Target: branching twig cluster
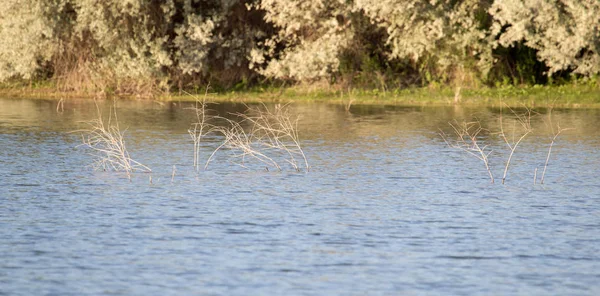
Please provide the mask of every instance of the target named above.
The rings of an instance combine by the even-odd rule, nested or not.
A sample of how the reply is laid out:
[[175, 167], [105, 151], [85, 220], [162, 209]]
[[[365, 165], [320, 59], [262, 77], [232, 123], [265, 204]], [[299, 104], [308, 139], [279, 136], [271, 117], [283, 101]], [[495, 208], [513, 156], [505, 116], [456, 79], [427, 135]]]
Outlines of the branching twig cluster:
[[125, 144], [124, 137], [125, 131], [121, 131], [119, 125], [116, 110], [113, 106], [106, 122], [105, 122], [99, 107], [96, 104], [98, 118], [85, 122], [88, 127], [80, 130], [74, 131], [82, 134], [82, 145], [90, 149], [95, 159], [93, 165], [95, 169], [121, 171], [126, 172], [128, 176], [136, 170], [147, 172], [151, 172], [151, 169], [137, 161], [133, 160], [130, 156]]
[[209, 87], [207, 86], [205, 94], [203, 98], [201, 99], [197, 97], [196, 98], [194, 107], [189, 108], [194, 111], [196, 117], [196, 121], [192, 124], [188, 132], [193, 141], [194, 146], [193, 165], [197, 171], [199, 167], [199, 161], [200, 145], [203, 137], [212, 131], [213, 127], [209, 122], [212, 117], [207, 113], [208, 111], [206, 107], [207, 106], [206, 99], [208, 92]]
[[237, 164], [245, 167], [247, 162], [252, 158], [268, 166], [277, 170], [282, 170], [280, 163], [282, 159], [298, 171], [303, 170], [309, 171], [310, 167], [301, 145], [297, 127], [298, 118], [293, 118], [289, 112], [286, 105], [277, 105], [271, 110], [265, 105], [260, 105], [256, 107], [249, 107], [247, 112], [235, 114], [241, 120], [237, 121], [229, 119], [224, 119], [229, 125], [214, 129], [225, 137], [224, 142], [212, 153], [207, 162], [205, 168], [209, 165], [215, 154], [224, 147], [233, 152], [232, 156]]
[[450, 138], [442, 132], [441, 135], [444, 140], [450, 147], [462, 150], [472, 155], [481, 160], [484, 164], [492, 183], [494, 183], [494, 177], [489, 165], [488, 157], [492, 151], [487, 151], [488, 145], [482, 145], [479, 137], [482, 131], [486, 131], [481, 126], [480, 121], [468, 122], [464, 122], [460, 123], [455, 121], [449, 123], [457, 137], [453, 139]]
[[[456, 120], [449, 123], [452, 128], [456, 138], [450, 138], [442, 132], [441, 135], [448, 146], [464, 151], [480, 159], [484, 164], [492, 183], [494, 183], [494, 179], [492, 171], [489, 164], [488, 158], [492, 151], [486, 151], [489, 145], [481, 143], [485, 140], [480, 136], [483, 131], [489, 132], [481, 127], [480, 121], [458, 123]], [[497, 134], [508, 148], [508, 155], [505, 164], [502, 180], [502, 184], [506, 184], [505, 183], [510, 165], [516, 150], [526, 137], [534, 131], [531, 125], [531, 119], [535, 113], [531, 109], [526, 108], [525, 112], [519, 113], [508, 107], [512, 114], [512, 131], [508, 133], [505, 130], [506, 123], [504, 122], [502, 112], [500, 116], [500, 130]], [[557, 123], [555, 131], [549, 112], [550, 123], [552, 130], [551, 142], [548, 151], [541, 178], [541, 184], [543, 184], [546, 171], [554, 143], [560, 134], [564, 131], [569, 129], [562, 128]], [[537, 181], [537, 167], [534, 173], [534, 185]]]
[[[235, 163], [246, 167], [250, 160], [254, 160], [266, 165], [267, 169], [282, 170], [281, 162], [287, 162], [297, 171], [310, 169], [306, 156], [302, 148], [297, 126], [298, 118], [291, 115], [286, 105], [280, 105], [270, 108], [263, 104], [256, 107], [248, 107], [247, 112], [232, 114], [239, 118], [236, 120], [210, 115], [204, 96], [203, 100], [197, 99], [195, 105], [190, 109], [194, 111], [196, 120], [187, 131], [193, 140], [194, 148], [193, 164], [197, 171], [199, 163], [200, 144], [204, 136], [210, 133], [219, 133], [224, 137], [223, 141], [212, 153], [206, 162], [205, 169], [215, 157], [216, 153], [224, 148], [229, 150]], [[124, 137], [125, 132], [120, 129], [117, 117], [116, 109], [113, 105], [107, 121], [103, 117], [97, 104], [98, 118], [85, 122], [88, 127], [74, 132], [82, 133], [83, 145], [90, 149], [94, 159], [93, 166], [97, 169], [127, 172], [128, 178], [136, 170], [150, 172], [150, 168], [131, 158], [125, 144]], [[219, 120], [224, 121], [225, 125], [215, 125], [211, 122]], [[170, 179], [173, 180], [175, 175], [175, 165]]]
[[[567, 130], [569, 130], [572, 128], [561, 128], [559, 123], [556, 124], [556, 130], [552, 121], [552, 108], [551, 108], [548, 113], [548, 125], [549, 125], [552, 132], [552, 136], [544, 166], [540, 182], [540, 184], [544, 184], [545, 176], [547, 168], [550, 158], [552, 151], [552, 149], [556, 141], [556, 140], [561, 133]], [[538, 177], [534, 178], [534, 185], [537, 181], [537, 178]]]
[[[516, 113], [513, 109], [509, 108], [514, 115], [515, 119], [515, 123], [513, 126], [513, 131], [511, 134], [511, 139], [509, 140], [504, 130], [504, 126], [503, 117], [501, 113], [500, 120], [500, 132], [499, 134], [509, 148], [510, 152], [505, 165], [505, 168], [502, 180], [502, 184], [505, 184], [505, 182], [509, 167], [513, 156], [516, 149], [526, 136], [533, 132], [531, 125], [531, 119], [532, 113], [531, 109], [527, 108], [525, 113], [521, 114]], [[521, 130], [520, 133], [516, 129], [520, 127]]]

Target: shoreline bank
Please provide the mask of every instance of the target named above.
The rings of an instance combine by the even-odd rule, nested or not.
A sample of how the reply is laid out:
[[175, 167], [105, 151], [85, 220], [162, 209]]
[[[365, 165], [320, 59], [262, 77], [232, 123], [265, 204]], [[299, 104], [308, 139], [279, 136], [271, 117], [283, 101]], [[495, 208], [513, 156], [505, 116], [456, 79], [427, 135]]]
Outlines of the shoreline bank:
[[0, 97], [7, 98], [39, 99], [52, 100], [77, 99], [100, 99], [115, 98], [131, 100], [143, 100], [163, 102], [192, 102], [205, 96], [208, 102], [273, 103], [323, 103], [340, 104], [348, 106], [355, 105], [402, 105], [415, 106], [428, 105], [432, 106], [465, 105], [485, 105], [494, 106], [499, 105], [539, 107], [586, 108], [600, 108], [600, 87], [587, 85], [537, 86], [511, 86], [492, 88], [470, 88], [462, 89], [446, 87], [427, 87], [390, 90], [390, 91], [358, 89], [344, 91], [332, 87], [328, 88], [300, 86], [281, 88], [255, 89], [239, 91], [215, 92], [181, 93], [162, 93], [151, 96], [86, 94], [79, 93], [58, 91], [51, 87], [0, 87]]

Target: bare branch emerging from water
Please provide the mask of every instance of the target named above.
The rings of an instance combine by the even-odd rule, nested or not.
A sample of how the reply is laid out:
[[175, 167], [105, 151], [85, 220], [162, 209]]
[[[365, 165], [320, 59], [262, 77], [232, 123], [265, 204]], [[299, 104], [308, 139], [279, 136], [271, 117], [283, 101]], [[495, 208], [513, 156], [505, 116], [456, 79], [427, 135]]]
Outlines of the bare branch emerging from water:
[[460, 122], [454, 121], [449, 123], [453, 129], [456, 136], [456, 139], [451, 139], [442, 132], [441, 135], [442, 137], [449, 147], [461, 150], [466, 152], [481, 160], [484, 164], [492, 183], [494, 183], [494, 178], [489, 165], [488, 157], [491, 151], [487, 152], [488, 145], [481, 146], [479, 140], [480, 134], [483, 130], [479, 121], [469, 122]]
[[[509, 109], [514, 115], [516, 119], [516, 122], [513, 126], [513, 128], [511, 140], [508, 139], [504, 130], [504, 126], [503, 117], [501, 113], [500, 120], [500, 135], [510, 150], [510, 153], [505, 165], [505, 168], [502, 180], [502, 184], [505, 184], [507, 173], [514, 153], [518, 146], [523, 140], [526, 136], [533, 132], [531, 125], [531, 121], [532, 113], [531, 109], [527, 108], [525, 113], [521, 114], [516, 113], [514, 110], [509, 107]], [[521, 129], [521, 133], [518, 133], [516, 124], [517, 122]]]
[[556, 132], [554, 132], [548, 151], [547, 156], [541, 178], [540, 183], [544, 184], [546, 170], [548, 165], [552, 150], [554, 144], [559, 135], [564, 131], [569, 130], [569, 128], [561, 128], [557, 123], [557, 128]]
[[552, 122], [552, 108], [551, 108], [548, 113], [548, 124], [549, 124], [552, 131], [552, 138], [549, 147], [546, 160], [545, 162], [543, 171], [541, 177], [540, 183], [544, 185], [545, 175], [551, 154], [553, 146], [556, 141], [556, 140], [561, 133], [572, 128], [561, 128], [559, 123], [556, 124], [556, 131]]
[[119, 171], [125, 171], [130, 178], [131, 173], [137, 170], [145, 172], [151, 172], [151, 169], [137, 161], [133, 160], [130, 156], [125, 144], [124, 136], [125, 132], [120, 130], [116, 110], [116, 106], [111, 107], [111, 111], [106, 122], [105, 121], [98, 105], [96, 103], [97, 114], [98, 118], [84, 122], [89, 127], [74, 132], [81, 133], [83, 143], [79, 146], [84, 146], [91, 150], [91, 154], [95, 159], [93, 165], [95, 169]]
[[196, 121], [192, 125], [188, 132], [193, 141], [194, 147], [193, 166], [197, 171], [199, 167], [199, 158], [200, 146], [202, 138], [207, 134], [212, 131], [212, 126], [209, 122], [211, 118], [206, 107], [206, 97], [208, 93], [209, 87], [207, 85], [204, 97], [201, 99], [198, 97], [196, 97], [195, 106], [189, 109], [194, 110], [196, 117]]
[[[301, 145], [297, 127], [298, 118], [293, 119], [286, 105], [277, 105], [271, 110], [265, 104], [257, 107], [249, 107], [246, 113], [235, 114], [240, 118], [240, 122], [227, 119], [223, 119], [228, 122], [228, 126], [214, 129], [225, 137], [223, 144], [218, 147], [209, 158], [205, 167], [211, 162], [216, 152], [223, 148], [227, 148], [234, 151], [233, 157], [237, 164], [245, 167], [247, 159], [254, 159], [276, 170], [281, 170], [280, 160], [287, 162], [297, 171], [305, 170], [309, 171], [310, 167]], [[248, 130], [244, 128], [243, 124], [249, 126]]]
[[229, 126], [216, 128], [215, 131], [221, 133], [225, 138], [223, 142], [212, 154], [209, 158], [205, 166], [206, 169], [218, 150], [225, 148], [234, 151], [233, 158], [237, 160], [233, 161], [242, 167], [246, 167], [246, 163], [248, 159], [253, 159], [263, 163], [268, 167], [272, 167], [278, 170], [281, 170], [280, 165], [272, 158], [263, 153], [260, 144], [252, 133], [245, 130], [240, 123], [229, 119], [223, 119], [228, 122]]

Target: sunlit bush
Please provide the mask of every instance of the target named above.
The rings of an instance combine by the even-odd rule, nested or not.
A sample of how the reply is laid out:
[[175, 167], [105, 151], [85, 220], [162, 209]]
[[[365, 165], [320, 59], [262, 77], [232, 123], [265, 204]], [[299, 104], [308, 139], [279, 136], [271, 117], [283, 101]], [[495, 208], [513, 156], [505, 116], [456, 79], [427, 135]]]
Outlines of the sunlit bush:
[[20, 0], [5, 0], [0, 2], [0, 40], [2, 40], [2, 46], [0, 46], [0, 82], [15, 77], [27, 79], [31, 78], [50, 60], [57, 49], [54, 41], [56, 23], [48, 16], [56, 6], [52, 5], [46, 5], [38, 1]]
[[521, 83], [539, 83], [538, 75], [576, 74], [586, 77], [600, 74], [600, 2], [593, 0], [502, 0], [353, 0], [171, 0], [159, 1], [137, 0], [113, 1], [89, 0], [5, 0], [0, 2], [0, 37], [4, 44], [0, 48], [0, 82], [10, 79], [38, 80], [51, 78], [61, 90], [102, 93], [136, 94], [196, 87], [210, 82], [214, 87], [244, 86], [264, 78], [299, 82], [321, 80], [374, 84], [385, 89], [390, 81], [397, 85], [424, 84], [435, 82], [464, 84], [506, 80]]
[[487, 17], [485, 11], [489, 5], [487, 1], [475, 0], [458, 1], [446, 0], [431, 1], [427, 0], [357, 0], [354, 9], [364, 12], [372, 21], [385, 29], [388, 35], [387, 43], [390, 47], [389, 58], [408, 60], [417, 66], [428, 79], [455, 79], [459, 77], [446, 77], [449, 73], [462, 76], [461, 72], [474, 70], [485, 76], [492, 66], [491, 45], [491, 39], [486, 33], [485, 24]]
[[565, 70], [571, 70], [575, 73], [587, 76], [600, 72], [600, 2], [596, 0], [563, 0], [557, 1], [535, 0], [505, 0], [494, 2], [490, 10], [495, 22], [491, 28], [491, 33], [498, 36], [498, 44], [502, 46], [510, 46], [522, 41], [527, 46], [536, 50], [538, 59], [548, 65], [548, 75]]

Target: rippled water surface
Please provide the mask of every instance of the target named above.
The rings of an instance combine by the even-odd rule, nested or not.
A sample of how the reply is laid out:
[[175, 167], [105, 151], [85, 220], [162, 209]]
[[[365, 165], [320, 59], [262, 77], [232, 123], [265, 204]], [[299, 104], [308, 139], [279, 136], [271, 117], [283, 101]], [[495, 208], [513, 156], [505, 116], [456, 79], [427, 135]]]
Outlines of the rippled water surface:
[[[193, 145], [187, 131], [195, 117], [186, 103], [118, 102], [118, 117], [132, 157], [152, 168], [152, 173], [134, 173], [130, 181], [124, 173], [94, 171], [90, 166], [93, 160], [74, 131], [83, 127], [81, 121], [95, 118], [95, 105], [89, 101], [66, 100], [62, 111], [54, 101], [4, 99], [0, 101], [0, 295], [465, 295], [600, 295], [600, 117], [600, 110], [553, 110], [538, 109], [531, 122], [534, 132], [516, 149], [505, 185], [500, 184], [508, 149], [496, 133], [500, 116], [510, 128], [511, 112], [497, 108], [352, 106], [347, 112], [343, 106], [313, 103], [289, 105], [291, 113], [300, 117], [298, 129], [312, 171], [300, 173], [283, 165], [281, 173], [258, 165], [245, 168], [235, 165], [223, 150], [205, 171], [193, 172]], [[480, 139], [491, 146], [490, 163], [497, 182], [491, 185], [482, 162], [464, 152], [449, 148], [439, 134], [452, 132], [449, 120], [479, 120], [489, 132]], [[543, 185], [533, 183], [536, 167], [540, 173], [546, 159], [553, 125], [570, 128], [556, 139]], [[201, 145], [200, 160], [205, 161], [222, 140], [219, 135], [209, 135]], [[221, 116], [246, 110], [242, 104], [221, 104], [212, 106]], [[107, 115], [109, 102], [100, 105]]]

